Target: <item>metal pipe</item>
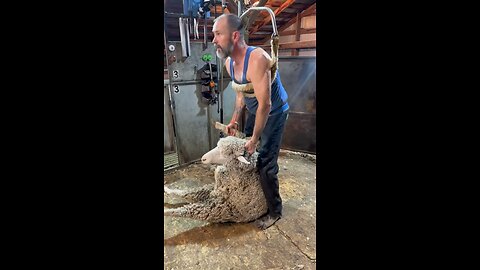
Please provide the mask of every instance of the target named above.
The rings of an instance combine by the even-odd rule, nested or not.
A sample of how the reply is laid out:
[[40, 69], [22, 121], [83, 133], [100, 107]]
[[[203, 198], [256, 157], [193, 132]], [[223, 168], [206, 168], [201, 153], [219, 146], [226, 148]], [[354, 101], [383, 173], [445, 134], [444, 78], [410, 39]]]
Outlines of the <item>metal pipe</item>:
[[213, 81], [213, 74], [212, 67], [210, 62], [208, 62], [209, 69], [210, 73], [210, 80]]
[[[219, 81], [219, 86], [217, 84], [217, 90], [219, 88], [218, 104], [220, 108], [219, 114], [220, 118], [220, 123], [224, 124], [223, 123], [223, 108], [224, 104], [223, 97], [224, 85], [223, 72], [223, 68], [224, 62], [215, 55], [217, 64], [217, 73], [220, 72]], [[226, 13], [224, 11], [227, 6], [226, 1], [227, 0], [223, 0], [221, 1], [222, 7], [222, 14]]]
[[241, 18], [250, 11], [255, 10], [263, 10], [269, 12], [269, 13], [271, 17], [274, 34], [276, 36], [278, 36], [277, 27], [274, 13], [273, 12], [270, 8], [266, 7], [252, 7], [239, 16]]
[[203, 48], [204, 50], [208, 48], [207, 37], [207, 23], [206, 16], [204, 16], [204, 48]]
[[238, 0], [237, 5], [238, 10], [237, 13], [239, 14], [237, 14], [240, 18], [241, 12], [241, 0]]
[[194, 26], [193, 30], [194, 36], [194, 40], [198, 39], [198, 26], [196, 18], [193, 18], [194, 22]]
[[184, 19], [186, 20], [186, 24], [185, 26], [186, 30], [186, 34], [184, 35], [186, 35], [187, 51], [188, 51], [187, 54], [188, 54], [187, 57], [191, 55], [190, 37], [189, 27], [190, 23], [190, 19], [186, 18], [188, 19]]
[[211, 121], [211, 113], [210, 106], [207, 106], [206, 111], [207, 109], [207, 122], [208, 127], [207, 131], [208, 141], [209, 149], [212, 149], [212, 138], [211, 129], [212, 129], [208, 123], [212, 122]]
[[188, 23], [189, 33], [194, 33], [193, 25], [194, 21], [193, 18], [194, 20], [193, 16], [190, 16], [190, 18], [188, 18]]
[[223, 123], [223, 89], [224, 91], [223, 82], [223, 61], [220, 60], [220, 62], [218, 66], [217, 64], [217, 68], [220, 68], [220, 88], [219, 93], [220, 93], [219, 97], [220, 113], [220, 123], [224, 124]]
[[165, 13], [165, 17], [170, 18], [179, 18], [177, 17], [187, 18], [190, 16], [188, 15], [187, 15], [179, 13], [167, 12], [165, 10], [164, 15]]
[[182, 47], [182, 56], [185, 57], [191, 56], [190, 55], [190, 43], [188, 33], [188, 26], [186, 27], [185, 21], [188, 19], [180, 18], [179, 17], [179, 22], [180, 36]]
[[[203, 82], [203, 80], [186, 80], [182, 81], [177, 81], [167, 82], [167, 84], [176, 85], [187, 85], [198, 84], [202, 84]], [[165, 84], [165, 79], [164, 82]]]

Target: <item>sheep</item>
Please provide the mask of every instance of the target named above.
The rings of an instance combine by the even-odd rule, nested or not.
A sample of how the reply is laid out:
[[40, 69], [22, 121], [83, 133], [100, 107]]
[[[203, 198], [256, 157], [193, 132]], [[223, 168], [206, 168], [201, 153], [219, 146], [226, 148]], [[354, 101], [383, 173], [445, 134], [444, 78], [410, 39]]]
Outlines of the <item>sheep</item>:
[[214, 223], [231, 222], [249, 222], [257, 219], [267, 213], [268, 209], [266, 200], [260, 182], [260, 176], [256, 166], [258, 151], [251, 155], [245, 152], [245, 139], [229, 136], [219, 140], [216, 147], [204, 155], [201, 160], [203, 164], [223, 164], [216, 168], [214, 173], [215, 183], [207, 185], [195, 190], [186, 191], [164, 187], [164, 192], [168, 194], [179, 196], [190, 203], [179, 208], [171, 209], [164, 209], [164, 216], [170, 216], [185, 217], [195, 219], [202, 220]]

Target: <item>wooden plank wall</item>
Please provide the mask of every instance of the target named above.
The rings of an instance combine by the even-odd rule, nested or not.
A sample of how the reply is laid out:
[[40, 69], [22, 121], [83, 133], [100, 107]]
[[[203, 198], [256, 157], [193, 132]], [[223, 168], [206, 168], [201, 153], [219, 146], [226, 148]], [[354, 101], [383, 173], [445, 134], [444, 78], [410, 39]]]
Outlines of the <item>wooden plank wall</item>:
[[[305, 41], [316, 40], [316, 14], [315, 14], [302, 18], [300, 27], [301, 32], [298, 38], [296, 35], [297, 25], [296, 23], [292, 25], [280, 33], [280, 44], [285, 43], [295, 42], [297, 37], [299, 41]], [[306, 56], [316, 56], [316, 49], [295, 49], [291, 50], [279, 50], [279, 56], [289, 56], [293, 55]], [[270, 45], [270, 41], [266, 41], [265, 45]]]

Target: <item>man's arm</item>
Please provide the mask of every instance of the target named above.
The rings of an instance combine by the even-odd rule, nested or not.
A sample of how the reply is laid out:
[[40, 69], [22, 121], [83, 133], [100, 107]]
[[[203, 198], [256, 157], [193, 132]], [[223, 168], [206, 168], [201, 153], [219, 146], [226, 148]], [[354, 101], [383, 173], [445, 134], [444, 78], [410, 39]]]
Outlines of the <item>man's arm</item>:
[[271, 75], [270, 62], [264, 54], [263, 50], [258, 50], [258, 53], [252, 54], [250, 60], [253, 64], [249, 65], [250, 81], [252, 82], [258, 103], [253, 134], [249, 142], [247, 142], [246, 147], [249, 153], [253, 153], [266, 124], [271, 108]]
[[[235, 134], [235, 130], [238, 130], [239, 126], [238, 124], [238, 120], [242, 112], [244, 106], [245, 106], [243, 97], [243, 93], [237, 92], [236, 95], [235, 106], [232, 117], [230, 122], [227, 126], [227, 134], [232, 136]], [[227, 58], [225, 62], [225, 67], [228, 67], [230, 64], [230, 58]], [[228, 68], [226, 68], [227, 72], [231, 76], [230, 72]]]
[[242, 111], [245, 105], [243, 97], [243, 95], [241, 92], [237, 92], [236, 94], [235, 107], [230, 123], [233, 123], [238, 122], [238, 119], [242, 113]]
[[239, 126], [238, 125], [238, 120], [242, 112], [245, 105], [244, 103], [243, 94], [237, 91], [236, 95], [235, 106], [232, 117], [230, 122], [227, 126], [227, 131], [228, 135], [232, 135], [233, 136], [235, 134], [235, 130], [232, 129], [234, 129], [238, 130]]

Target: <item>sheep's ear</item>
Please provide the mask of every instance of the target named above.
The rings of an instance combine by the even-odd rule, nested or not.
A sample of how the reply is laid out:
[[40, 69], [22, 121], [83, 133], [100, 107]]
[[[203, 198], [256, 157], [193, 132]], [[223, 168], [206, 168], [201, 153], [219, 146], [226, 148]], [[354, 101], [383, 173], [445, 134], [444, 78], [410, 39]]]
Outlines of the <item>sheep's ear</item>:
[[238, 156], [237, 159], [241, 162], [246, 164], [250, 164], [250, 162], [246, 160], [244, 156]]
[[245, 152], [245, 150], [243, 146], [241, 147], [243, 148], [236, 150], [234, 150], [234, 155], [239, 156], [244, 154]]

